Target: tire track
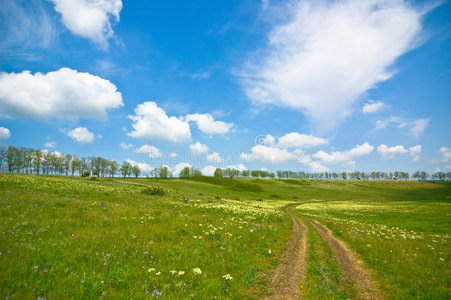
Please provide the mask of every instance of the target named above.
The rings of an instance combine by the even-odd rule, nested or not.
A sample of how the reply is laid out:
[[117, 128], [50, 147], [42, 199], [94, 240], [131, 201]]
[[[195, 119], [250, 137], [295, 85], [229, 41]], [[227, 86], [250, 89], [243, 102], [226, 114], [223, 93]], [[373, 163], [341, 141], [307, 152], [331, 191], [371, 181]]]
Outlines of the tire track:
[[384, 299], [381, 292], [377, 287], [368, 271], [364, 269], [362, 261], [358, 259], [351, 249], [342, 241], [333, 236], [332, 232], [327, 228], [315, 221], [305, 218], [315, 229], [320, 235], [324, 241], [328, 244], [332, 251], [334, 257], [338, 264], [339, 270], [342, 280], [351, 283], [355, 288], [357, 299]]
[[293, 222], [293, 226], [292, 235], [287, 244], [287, 249], [281, 258], [281, 262], [277, 267], [274, 273], [269, 290], [273, 294], [265, 299], [301, 299], [300, 282], [304, 278], [307, 242], [306, 240], [307, 236], [308, 228], [303, 224], [293, 215], [290, 216]]

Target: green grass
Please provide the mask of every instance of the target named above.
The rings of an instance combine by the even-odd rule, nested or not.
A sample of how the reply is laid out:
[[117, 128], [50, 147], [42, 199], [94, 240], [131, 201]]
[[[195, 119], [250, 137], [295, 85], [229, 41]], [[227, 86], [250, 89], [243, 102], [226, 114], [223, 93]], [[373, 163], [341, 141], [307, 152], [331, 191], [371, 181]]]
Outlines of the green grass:
[[[100, 298], [105, 292], [105, 298], [151, 298], [160, 294], [162, 298], [198, 299], [258, 299], [265, 295], [271, 272], [276, 266], [291, 233], [291, 221], [285, 209], [297, 205], [295, 213], [319, 220], [356, 251], [388, 297], [395, 299], [417, 298], [438, 299], [451, 298], [450, 277], [451, 185], [444, 183], [373, 181], [344, 181], [206, 178], [160, 180], [152, 179], [101, 178], [97, 180], [67, 177], [0, 174], [0, 296], [12, 299], [37, 298]], [[340, 298], [344, 293], [328, 248], [310, 227], [307, 282], [319, 285], [306, 290], [307, 295], [328, 295], [332, 298]], [[199, 267], [203, 274], [197, 275], [192, 271]], [[226, 280], [223, 276], [228, 274], [234, 279]]]

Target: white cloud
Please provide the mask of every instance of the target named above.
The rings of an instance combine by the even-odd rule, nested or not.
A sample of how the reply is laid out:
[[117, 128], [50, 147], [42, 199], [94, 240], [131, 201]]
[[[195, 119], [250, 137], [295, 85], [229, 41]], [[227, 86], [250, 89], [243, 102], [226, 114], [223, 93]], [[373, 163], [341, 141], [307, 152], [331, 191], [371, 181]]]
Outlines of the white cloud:
[[403, 154], [408, 153], [408, 149], [407, 151], [402, 145], [392, 146], [394, 147], [388, 147], [384, 144], [381, 145], [377, 147], [377, 151], [381, 154], [383, 158], [392, 158], [396, 155], [399, 154]]
[[422, 151], [422, 147], [421, 145], [417, 145], [409, 148], [409, 153], [412, 157], [413, 162], [414, 161], [418, 161], [421, 158], [420, 155]]
[[50, 154], [57, 157], [62, 157], [63, 155], [61, 152], [55, 151]]
[[211, 163], [220, 164], [224, 162], [224, 160], [220, 155], [218, 152], [214, 152], [210, 154], [207, 154], [206, 159], [207, 161]]
[[251, 153], [248, 154], [244, 152], [240, 154], [240, 158], [246, 161], [250, 162], [254, 162], [276, 164], [281, 164], [296, 158], [296, 154], [301, 150], [295, 150], [294, 152], [290, 152], [285, 149], [280, 148], [261, 145], [257, 145], [251, 148]]
[[165, 142], [178, 143], [186, 142], [191, 140], [191, 131], [188, 123], [174, 116], [168, 117], [165, 111], [159, 107], [155, 102], [145, 102], [138, 105], [135, 109], [135, 116], [128, 116], [133, 122], [132, 126], [134, 130], [127, 135], [136, 138], [149, 139], [153, 139]]
[[366, 103], [363, 107], [362, 112], [365, 113], [374, 113], [379, 111], [385, 108], [385, 104], [382, 102], [374, 102], [370, 103]]
[[94, 134], [84, 127], [78, 127], [74, 129], [73, 130], [67, 131], [67, 135], [75, 141], [79, 143], [92, 143], [94, 140]]
[[189, 146], [189, 150], [192, 154], [197, 155], [207, 154], [208, 151], [208, 147], [205, 145], [198, 142], [194, 143], [196, 144], [190, 144]]
[[122, 97], [121, 93], [117, 91], [116, 86], [109, 81], [87, 73], [83, 73], [67, 68], [61, 68], [60, 70], [47, 73], [48, 74], [37, 73], [33, 75], [30, 71], [24, 71], [20, 73], [0, 73], [0, 111], [5, 114], [10, 114], [15, 116], [42, 120], [50, 118], [64, 118], [68, 119], [87, 118], [98, 118], [105, 117], [107, 109], [114, 109], [123, 106]]
[[208, 165], [201, 169], [201, 171], [202, 175], [207, 176], [213, 176], [215, 171], [218, 168], [211, 165]]
[[179, 155], [175, 152], [171, 152], [169, 155], [170, 158], [175, 158]]
[[418, 138], [424, 131], [428, 126], [429, 124], [429, 120], [425, 119], [420, 119], [413, 121], [413, 124], [411, 130], [410, 130], [413, 135]]
[[47, 148], [54, 148], [56, 146], [56, 142], [46, 142], [43, 146]]
[[43, 1], [39, 0], [29, 0], [25, 1], [9, 0], [2, 0], [0, 7], [0, 34], [1, 38], [0, 45], [0, 55], [3, 61], [10, 57], [31, 61], [40, 60], [42, 50], [51, 47], [57, 33], [52, 16], [46, 8], [47, 4]]
[[278, 139], [278, 146], [282, 148], [308, 148], [320, 145], [324, 145], [328, 143], [329, 142], [325, 139], [312, 136], [313, 135], [300, 134], [297, 132], [292, 132], [283, 136]]
[[220, 135], [228, 133], [233, 126], [233, 123], [227, 123], [220, 121], [215, 121], [212, 115], [207, 113], [208, 114], [201, 114], [197, 113], [195, 114], [188, 114], [186, 117], [186, 121], [191, 121], [195, 122], [199, 130], [204, 133], [209, 134], [220, 134]]
[[146, 153], [151, 158], [158, 158], [163, 156], [163, 155], [157, 147], [149, 145], [143, 145], [138, 149], [133, 152], [138, 153]]
[[289, 2], [284, 13], [283, 24], [274, 27], [269, 36], [267, 49], [256, 55], [254, 61], [248, 62], [243, 79], [245, 91], [254, 104], [271, 104], [301, 110], [308, 118], [317, 130], [324, 131], [334, 128], [349, 115], [351, 106], [358, 98], [381, 82], [385, 81], [392, 77], [395, 71], [391, 68], [396, 59], [419, 44], [418, 37], [421, 31], [421, 18], [427, 11], [414, 8], [410, 3], [403, 1], [374, 0], [370, 1], [305, 1]]
[[148, 164], [144, 163], [139, 163], [134, 161], [130, 159], [126, 159], [127, 162], [131, 164], [130, 165], [134, 166], [138, 166], [141, 172], [148, 172], [152, 171], [153, 168]]
[[7, 139], [9, 139], [11, 135], [11, 134], [9, 129], [4, 127], [0, 127], [0, 140]]
[[397, 124], [397, 128], [409, 130], [412, 135], [417, 138], [422, 135], [424, 131], [429, 125], [429, 119], [418, 119], [414, 120], [410, 119], [406, 119], [394, 116], [389, 117], [389, 118], [381, 120], [376, 120], [375, 125], [375, 129], [384, 129], [388, 126], [392, 124]]
[[357, 145], [353, 148], [347, 151], [342, 152], [336, 151], [331, 153], [327, 153], [323, 151], [319, 151], [311, 156], [318, 159], [324, 164], [340, 164], [349, 166], [354, 167], [356, 162], [351, 159], [369, 154], [373, 151], [374, 147], [366, 142], [360, 145]]
[[191, 164], [183, 162], [182, 162], [178, 164], [174, 167], [174, 172], [173, 172], [175, 176], [179, 175], [180, 171], [184, 169], [186, 167], [191, 168], [192, 166]]
[[107, 40], [114, 35], [112, 28], [112, 22], [118, 22], [120, 18], [119, 15], [123, 7], [122, 0], [51, 0], [55, 6], [55, 10], [61, 14], [64, 25], [74, 34], [88, 39], [104, 47], [108, 44]]
[[241, 172], [245, 170], [248, 170], [248, 168], [244, 165], [240, 163], [241, 164], [235, 165], [231, 165], [227, 166], [227, 168], [234, 169], [235, 169]]
[[276, 141], [274, 137], [272, 135], [268, 134], [265, 136], [258, 136], [255, 141], [255, 145], [272, 146], [270, 147], [275, 146]]
[[451, 161], [451, 148], [443, 147], [441, 147], [439, 151], [441, 153], [442, 157], [442, 162], [447, 163]]
[[297, 159], [298, 164], [299, 163], [307, 166], [311, 172], [316, 172], [318, 173], [327, 172], [330, 170], [320, 162], [318, 161], [314, 161], [312, 160], [310, 155], [299, 155]]
[[422, 146], [420, 145], [413, 146], [407, 149], [404, 146], [400, 145], [389, 147], [384, 144], [381, 144], [381, 145], [377, 147], [377, 150], [381, 155], [383, 159], [393, 158], [397, 155], [407, 154], [407, 153], [411, 155], [412, 159], [412, 161], [417, 161], [421, 158], [420, 155], [422, 151]]
[[123, 150], [129, 150], [127, 149], [131, 148], [135, 146], [132, 144], [127, 144], [123, 142], [122, 143], [121, 141], [120, 146]]

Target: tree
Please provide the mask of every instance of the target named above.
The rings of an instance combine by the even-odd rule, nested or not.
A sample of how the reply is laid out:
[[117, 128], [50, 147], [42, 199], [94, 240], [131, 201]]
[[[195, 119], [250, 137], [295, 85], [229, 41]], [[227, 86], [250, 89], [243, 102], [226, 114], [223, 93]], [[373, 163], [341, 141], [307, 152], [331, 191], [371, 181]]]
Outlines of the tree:
[[232, 168], [228, 168], [224, 170], [223, 173], [225, 177], [228, 177], [232, 179], [232, 178], [238, 176], [240, 172], [237, 170]]
[[40, 169], [44, 154], [44, 152], [40, 150], [35, 150], [33, 154], [33, 157], [34, 169], [37, 175], [40, 173]]
[[179, 176], [181, 178], [186, 178], [190, 177], [190, 169], [189, 167], [185, 167], [180, 171]]
[[109, 161], [109, 165], [108, 169], [110, 176], [110, 177], [114, 177], [114, 176], [117, 172], [119, 168], [119, 164], [116, 161], [112, 160], [114, 161]]
[[7, 152], [6, 149], [2, 148], [0, 148], [0, 172], [2, 172], [3, 162]]
[[15, 154], [19, 151], [13, 146], [9, 146], [6, 153], [6, 161], [8, 165], [8, 170], [10, 173], [14, 171], [15, 166], [17, 163], [16, 159], [17, 155]]
[[129, 176], [130, 172], [132, 167], [130, 163], [126, 161], [125, 160], [122, 164], [121, 168], [120, 168], [122, 175], [124, 178]]
[[214, 177], [222, 178], [224, 176], [223, 171], [221, 168], [216, 168], [215, 172], [214, 173]]
[[135, 177], [136, 178], [138, 178], [141, 172], [138, 166], [136, 165], [132, 167], [131, 170]]
[[168, 178], [169, 176], [169, 171], [168, 167], [164, 166], [160, 166], [158, 169], [158, 174], [160, 178]]
[[192, 168], [191, 168], [190, 172], [190, 176], [193, 177], [203, 176], [202, 175], [201, 170], [197, 168], [196, 169]]
[[249, 177], [250, 173], [250, 171], [248, 170], [243, 170], [241, 173], [242, 176], [245, 177]]

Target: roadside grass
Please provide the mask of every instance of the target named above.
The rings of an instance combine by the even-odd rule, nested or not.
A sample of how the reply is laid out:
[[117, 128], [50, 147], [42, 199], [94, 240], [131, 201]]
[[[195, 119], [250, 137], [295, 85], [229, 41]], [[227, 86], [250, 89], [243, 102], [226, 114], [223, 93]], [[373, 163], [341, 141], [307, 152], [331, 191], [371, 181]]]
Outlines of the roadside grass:
[[[359, 254], [380, 284], [380, 288], [393, 299], [419, 298], [424, 299], [445, 299], [451, 297], [450, 283], [451, 273], [451, 255], [449, 229], [450, 203], [438, 199], [435, 203], [429, 199], [425, 202], [412, 201], [408, 202], [394, 202], [374, 203], [362, 201], [343, 201], [313, 202], [298, 206], [296, 212], [317, 219], [332, 230], [336, 236], [343, 240]], [[435, 197], [432, 191], [430, 198]]]
[[349, 299], [356, 295], [353, 289], [352, 284], [340, 281], [337, 264], [334, 259], [331, 251], [326, 242], [325, 243], [310, 223], [304, 221], [304, 223], [309, 229], [307, 236], [307, 249], [306, 272], [301, 286], [303, 298], [306, 299]]
[[[146, 194], [146, 182], [120, 179], [100, 179], [95, 181], [79, 178], [71, 178], [18, 175], [0, 175], [0, 273], [0, 295], [9, 299], [40, 298], [153, 298], [205, 299], [214, 298], [253, 298], [246, 292], [255, 284], [266, 285], [265, 273], [274, 268], [278, 262], [272, 258], [281, 255], [290, 232], [290, 224], [281, 211], [270, 206], [242, 205], [238, 201], [232, 202], [203, 199], [190, 199], [186, 202], [176, 197], [170, 187], [164, 187], [165, 196]], [[148, 186], [159, 186], [158, 182], [152, 181]], [[267, 254], [270, 248], [273, 255]]]

